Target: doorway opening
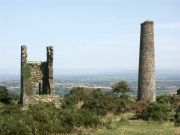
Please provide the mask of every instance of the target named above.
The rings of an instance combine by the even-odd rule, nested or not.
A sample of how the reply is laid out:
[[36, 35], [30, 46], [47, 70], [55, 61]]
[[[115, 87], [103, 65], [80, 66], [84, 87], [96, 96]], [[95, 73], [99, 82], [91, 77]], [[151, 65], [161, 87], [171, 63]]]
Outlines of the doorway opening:
[[40, 83], [36, 83], [36, 95], [40, 95]]

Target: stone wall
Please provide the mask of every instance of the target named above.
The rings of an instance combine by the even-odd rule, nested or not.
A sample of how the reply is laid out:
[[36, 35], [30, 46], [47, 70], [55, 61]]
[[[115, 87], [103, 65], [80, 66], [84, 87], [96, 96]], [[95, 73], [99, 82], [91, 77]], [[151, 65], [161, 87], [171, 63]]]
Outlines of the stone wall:
[[152, 102], [156, 100], [156, 95], [155, 76], [155, 69], [154, 50], [154, 31], [153, 22], [151, 21], [145, 21], [145, 22], [141, 24], [141, 29], [140, 48], [139, 63], [139, 67], [138, 86], [138, 100], [148, 100]]
[[[37, 62], [27, 61], [27, 48], [26, 46], [22, 46], [21, 49], [21, 90], [20, 103], [24, 105], [33, 103], [35, 102], [37, 97], [38, 97], [37, 94], [39, 95], [44, 94], [55, 94], [54, 84], [53, 75], [53, 46], [47, 47], [47, 53], [49, 53], [49, 55], [47, 57], [47, 61], [45, 62]], [[38, 93], [36, 93], [36, 85], [39, 85], [39, 89]]]

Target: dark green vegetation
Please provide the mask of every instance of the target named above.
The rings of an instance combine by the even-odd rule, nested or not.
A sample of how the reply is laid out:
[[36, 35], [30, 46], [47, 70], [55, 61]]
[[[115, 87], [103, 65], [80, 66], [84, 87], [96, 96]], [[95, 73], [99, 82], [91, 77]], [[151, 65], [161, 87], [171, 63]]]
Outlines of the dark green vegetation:
[[5, 87], [1, 85], [0, 86], [0, 102], [7, 104], [16, 100], [19, 100], [19, 96], [16, 95], [12, 93], [8, 93], [8, 89]]
[[175, 126], [180, 127], [180, 106], [179, 104], [177, 108], [176, 108], [175, 121]]
[[149, 106], [143, 108], [141, 115], [140, 113], [140, 118], [142, 118], [143, 120], [147, 120], [151, 119], [149, 120], [161, 121], [165, 120], [166, 122], [168, 119], [168, 112], [169, 110], [167, 104], [159, 104], [155, 102], [156, 103], [152, 103], [148, 105]]
[[101, 89], [93, 89], [95, 90], [90, 89], [77, 87], [78, 88], [73, 88], [70, 92], [70, 93], [65, 95], [64, 104], [63, 102], [63, 107], [73, 106], [77, 104], [79, 101], [83, 102], [82, 108], [88, 109], [95, 112], [99, 115], [104, 116], [109, 112], [116, 114], [126, 111], [127, 107], [131, 102], [129, 98], [128, 100], [128, 97], [125, 99], [120, 98], [116, 95], [112, 93], [109, 92], [105, 93], [102, 92]]
[[177, 91], [177, 95], [180, 95], [180, 87]]
[[17, 105], [6, 105], [1, 104], [0, 109], [0, 119], [1, 123], [0, 128], [0, 134], [10, 135], [15, 134], [15, 135], [30, 134], [39, 134], [44, 135], [52, 133], [69, 133], [76, 129], [75, 128], [83, 126], [84, 127], [89, 127], [96, 128], [101, 125], [100, 119], [99, 118], [95, 113], [85, 109], [81, 109], [77, 110], [68, 108], [66, 109], [56, 108], [54, 104], [50, 103], [38, 103], [40, 104], [31, 105], [27, 111], [23, 111], [21, 110], [21, 106]]
[[7, 88], [3, 86], [0, 86], [0, 102], [7, 102], [8, 101], [8, 97]]
[[116, 94], [117, 95], [119, 95], [124, 98], [128, 96], [124, 93], [131, 92], [131, 88], [129, 86], [126, 81], [121, 81], [117, 83], [115, 83], [112, 87], [112, 92]]
[[26, 64], [28, 65], [25, 65], [23, 71], [24, 69], [24, 75], [26, 79], [29, 79], [31, 76], [31, 69], [30, 64]]
[[[28, 109], [17, 104], [17, 102], [12, 102], [12, 100], [8, 100], [8, 103], [5, 104], [1, 102], [0, 105], [0, 134], [5, 135], [9, 135], [14, 134], [18, 135], [25, 134], [37, 134], [41, 135], [52, 134], [64, 134], [68, 133], [79, 134], [86, 132], [89, 132], [95, 134], [118, 134], [122, 132], [122, 131], [128, 134], [133, 134], [132, 129], [134, 130], [134, 134], [142, 134], [141, 131], [145, 134], [173, 134], [173, 132], [179, 125], [180, 99], [179, 95], [172, 96], [168, 95], [162, 95], [157, 97], [157, 102], [151, 103], [147, 101], [136, 101], [136, 97], [122, 96], [118, 96], [112, 92], [103, 93], [101, 89], [93, 89], [87, 88], [77, 87], [71, 89], [69, 93], [64, 96], [65, 97], [62, 101], [62, 107], [58, 108], [52, 103], [45, 103], [39, 102], [38, 104], [30, 105]], [[7, 98], [8, 92], [6, 88], [2, 87]], [[156, 131], [156, 127], [163, 128], [159, 130]], [[155, 130], [148, 130], [149, 126]], [[125, 84], [129, 87], [126, 81]]]

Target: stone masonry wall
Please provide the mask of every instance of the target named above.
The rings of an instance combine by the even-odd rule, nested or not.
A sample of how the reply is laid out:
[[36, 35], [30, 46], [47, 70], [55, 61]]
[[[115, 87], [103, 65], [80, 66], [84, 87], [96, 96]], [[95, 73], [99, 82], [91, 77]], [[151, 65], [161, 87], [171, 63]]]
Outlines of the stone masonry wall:
[[[53, 75], [53, 55], [51, 54], [52, 59], [48, 60], [45, 62], [35, 62], [27, 61], [27, 48], [26, 46], [22, 46], [21, 49], [21, 94], [20, 103], [24, 105], [29, 104], [31, 104], [35, 102], [37, 97], [39, 97], [35, 94], [55, 94], [54, 84]], [[37, 83], [39, 86], [39, 93], [36, 93], [36, 87]], [[51, 63], [51, 68], [49, 68], [49, 63]], [[51, 48], [53, 51], [53, 47], [48, 47], [46, 48]], [[49, 72], [51, 72], [51, 76], [49, 76]], [[47, 50], [48, 52], [48, 49]]]

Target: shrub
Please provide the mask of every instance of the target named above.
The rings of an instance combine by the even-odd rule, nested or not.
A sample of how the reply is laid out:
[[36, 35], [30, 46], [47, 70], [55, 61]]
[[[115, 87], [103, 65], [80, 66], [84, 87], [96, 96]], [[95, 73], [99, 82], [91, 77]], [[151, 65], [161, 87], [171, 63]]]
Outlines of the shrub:
[[39, 102], [39, 104], [34, 104], [30, 105], [29, 109], [27, 111], [28, 114], [32, 115], [34, 121], [43, 122], [48, 122], [52, 120], [55, 115], [54, 116], [54, 111], [55, 113], [57, 109], [56, 108], [54, 104], [52, 103], [45, 103]]
[[89, 110], [94, 111], [99, 115], [104, 115], [106, 114], [108, 110], [107, 108], [108, 106], [107, 107], [108, 102], [107, 101], [109, 100], [104, 100], [103, 94], [101, 90], [99, 89], [95, 89], [97, 90], [93, 90], [93, 91], [87, 99], [85, 100], [83, 105], [82, 108], [91, 109]]
[[64, 98], [65, 97], [63, 101], [63, 105], [61, 105], [65, 108], [66, 107], [76, 107], [73, 105], [76, 105], [79, 101], [83, 101], [87, 99], [87, 98], [90, 94], [92, 91], [92, 89], [80, 87], [76, 87], [72, 88], [68, 94], [65, 94]]
[[20, 97], [18, 97], [20, 96], [13, 93], [9, 93], [8, 96], [8, 97], [10, 101], [15, 100], [15, 101], [19, 100]]
[[177, 91], [177, 95], [180, 95], [180, 87]]
[[28, 123], [32, 120], [29, 119], [29, 116], [21, 113], [17, 113], [13, 114], [10, 115], [8, 114], [2, 116], [1, 114], [0, 119], [0, 134], [5, 135], [25, 135], [25, 134], [27, 135], [31, 133], [31, 128], [26, 124]]
[[12, 102], [15, 101], [19, 100], [19, 96], [14, 94], [15, 93], [8, 93], [8, 89], [5, 87], [1, 85], [0, 86], [0, 102], [2, 102], [6, 104], [10, 104], [11, 102], [12, 100]]
[[173, 98], [173, 105], [172, 105], [175, 110], [178, 106], [180, 102], [180, 96], [176, 96], [176, 94]]
[[126, 98], [120, 98], [115, 94], [109, 92], [105, 93], [102, 92], [101, 89], [93, 89], [95, 90], [90, 89], [77, 87], [72, 89], [69, 94], [66, 94], [64, 100], [63, 104], [63, 108], [74, 107], [78, 108], [75, 106], [79, 101], [83, 101], [84, 104], [80, 107], [83, 108], [85, 108], [95, 112], [99, 115], [105, 116], [107, 112], [109, 112], [118, 113], [127, 111], [127, 106], [130, 102], [126, 96], [124, 97]]
[[21, 110], [21, 106], [16, 104], [7, 105], [3, 104], [5, 105], [1, 105], [0, 110], [0, 134], [5, 135], [12, 135], [12, 134], [16, 135], [25, 134], [29, 134], [31, 131], [30, 127], [26, 124], [29, 123], [32, 121], [31, 117], [26, 114], [26, 113]]
[[1, 85], [0, 86], [0, 102], [7, 103], [9, 102], [8, 93], [8, 89], [5, 87]]
[[176, 113], [174, 117], [175, 119], [175, 126], [180, 127], [180, 105], [178, 105], [178, 107], [176, 109]]
[[69, 95], [73, 95], [73, 94], [77, 96], [78, 97], [80, 101], [82, 101], [86, 99], [87, 96], [88, 98], [88, 96], [92, 91], [92, 89], [88, 88], [79, 87], [75, 87], [71, 89], [68, 95], [67, 93], [65, 96], [65, 98], [69, 96]]
[[145, 120], [153, 120], [157, 121], [168, 120], [168, 110], [169, 112], [168, 107], [166, 104], [159, 104], [155, 102], [154, 103], [150, 103], [149, 106], [143, 107], [142, 114], [141, 112], [139, 116], [141, 116], [139, 117]]
[[9, 105], [5, 105], [1, 106], [0, 110], [1, 108], [0, 114], [1, 112], [1, 115], [9, 114], [20, 113], [22, 112], [22, 111], [20, 107], [21, 107], [21, 105], [13, 104]]
[[3, 112], [3, 109], [5, 105], [4, 103], [0, 102], [0, 113]]
[[170, 111], [174, 111], [174, 110], [177, 105], [175, 104], [177, 104], [175, 96], [167, 95], [159, 95], [161, 96], [157, 96], [156, 101], [157, 99], [157, 103], [162, 104], [167, 104], [170, 110]]
[[0, 113], [0, 134], [8, 135], [15, 134], [19, 135], [20, 134], [36, 134], [40, 135], [49, 134], [65, 134], [70, 133], [77, 127], [83, 126], [84, 127], [90, 127], [95, 128], [102, 124], [99, 117], [98, 117], [96, 113], [87, 109], [80, 109], [76, 110], [71, 108], [56, 108], [54, 104], [52, 103], [44, 103], [40, 102], [37, 104], [30, 105], [28, 110], [26, 111], [21, 111], [19, 107], [16, 106], [18, 105], [14, 105], [14, 107], [16, 111], [13, 112], [13, 107], [9, 105], [0, 104], [0, 108], [2, 109]]
[[99, 126], [97, 125], [101, 125], [100, 119], [95, 112], [91, 111], [90, 111], [87, 109], [80, 109], [76, 110], [68, 108], [64, 109], [59, 109], [57, 115], [57, 120], [58, 118], [60, 122], [59, 122], [61, 127], [60, 132], [67, 133], [71, 132], [75, 127], [81, 127], [79, 126], [88, 127], [94, 127], [92, 128]]
[[78, 96], [74, 94], [67, 94], [69, 95], [65, 95], [65, 97], [63, 101], [62, 107], [64, 108], [67, 107], [71, 107], [79, 102], [80, 100]]
[[102, 89], [95, 89], [95, 91], [94, 89], [87, 99], [84, 102], [84, 106], [83, 104], [82, 108], [86, 108], [96, 112], [98, 115], [102, 115], [102, 116], [106, 115], [107, 112], [119, 113], [123, 111], [124, 109], [125, 111], [126, 106], [126, 102], [118, 97], [117, 95], [110, 93], [104, 93], [100, 90]]
[[143, 101], [138, 101], [132, 104], [131, 103], [131, 108], [130, 109], [134, 111], [135, 111], [135, 115], [138, 119], [139, 118], [143, 110], [143, 108], [148, 106], [150, 102], [146, 100], [141, 100]]
[[97, 126], [101, 124], [100, 120], [96, 113], [87, 109], [79, 109], [77, 112], [77, 125], [80, 126], [90, 127], [97, 128]]
[[157, 103], [166, 104], [164, 103], [168, 104], [171, 104], [173, 99], [174, 98], [170, 95], [159, 95], [161, 96], [157, 96], [156, 99]]

